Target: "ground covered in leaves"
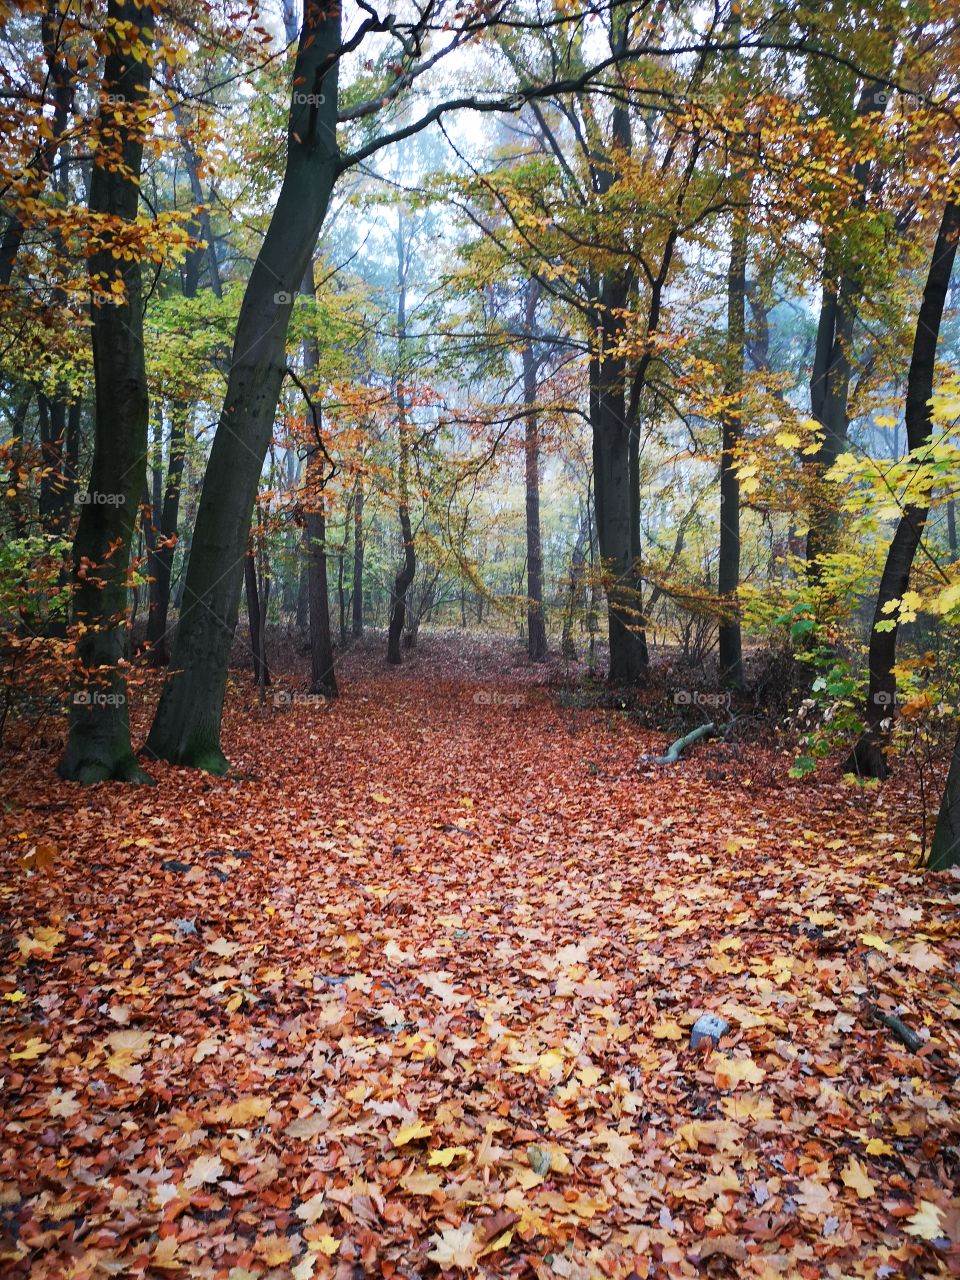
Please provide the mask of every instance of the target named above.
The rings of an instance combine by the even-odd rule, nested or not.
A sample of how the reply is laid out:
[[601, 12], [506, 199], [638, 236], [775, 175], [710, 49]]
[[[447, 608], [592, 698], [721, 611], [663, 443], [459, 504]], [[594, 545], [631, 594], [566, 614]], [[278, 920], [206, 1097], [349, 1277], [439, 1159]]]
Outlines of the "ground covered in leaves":
[[[40, 1278], [138, 1274], [232, 1277], [495, 1275], [579, 1278], [717, 1275], [769, 1277], [935, 1276], [960, 1269], [957, 877], [918, 873], [914, 809], [897, 783], [860, 795], [832, 774], [792, 783], [784, 756], [709, 743], [672, 769], [641, 760], [667, 743], [608, 709], [570, 709], [526, 673], [456, 670], [438, 678], [424, 659], [397, 673], [370, 662], [345, 667], [340, 703], [256, 707], [246, 694], [232, 696], [224, 739], [237, 775], [225, 781], [159, 766], [157, 788], [78, 788], [52, 779], [53, 747], [19, 757], [6, 772], [2, 871], [0, 1272]], [[703, 1010], [718, 1011], [731, 1025], [717, 1049], [688, 1047], [690, 1026]], [[900, 1015], [924, 1043], [913, 1053], [870, 1010]]]

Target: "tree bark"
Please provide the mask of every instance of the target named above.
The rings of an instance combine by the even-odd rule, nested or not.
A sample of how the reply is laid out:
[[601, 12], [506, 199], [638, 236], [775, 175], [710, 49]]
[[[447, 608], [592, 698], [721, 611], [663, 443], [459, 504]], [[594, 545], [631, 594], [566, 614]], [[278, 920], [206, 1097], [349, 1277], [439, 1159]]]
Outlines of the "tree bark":
[[960, 865], [960, 734], [958, 734], [954, 747], [942, 802], [927, 865], [930, 870], [941, 870]]
[[[837, 549], [838, 517], [833, 495], [828, 491], [825, 477], [845, 447], [848, 430], [848, 403], [852, 366], [851, 354], [858, 302], [862, 291], [862, 283], [851, 270], [839, 270], [829, 242], [825, 252], [822, 299], [810, 385], [811, 416], [821, 425], [823, 436], [821, 448], [808, 467], [810, 495], [808, 532], [806, 549], [808, 572], [815, 582], [820, 577], [823, 557]], [[880, 84], [869, 80], [864, 83], [855, 107], [855, 116], [859, 118], [884, 113], [887, 96]], [[865, 199], [870, 172], [870, 160], [860, 160], [853, 167], [853, 176], [859, 190], [860, 204]]]
[[364, 494], [362, 478], [358, 476], [354, 510], [354, 552], [353, 575], [352, 634], [355, 639], [360, 639], [363, 635], [364, 618], [363, 603], [364, 535]]
[[401, 640], [406, 614], [406, 596], [416, 572], [416, 557], [410, 516], [409, 495], [409, 428], [406, 398], [404, 390], [406, 331], [406, 285], [410, 246], [404, 242], [404, 225], [402, 214], [398, 219], [396, 238], [398, 291], [397, 298], [397, 370], [395, 386], [398, 434], [398, 511], [402, 542], [402, 562], [397, 571], [391, 591], [386, 662], [392, 665], [400, 665], [402, 661]]
[[718, 587], [721, 610], [719, 630], [719, 674], [721, 683], [727, 687], [742, 688], [744, 684], [741, 633], [737, 600], [740, 578], [741, 539], [740, 534], [740, 487], [736, 468], [739, 463], [737, 452], [743, 429], [743, 392], [744, 388], [746, 267], [748, 246], [748, 211], [739, 208], [734, 212], [727, 284], [727, 325], [725, 363], [726, 405], [722, 420], [722, 447], [720, 471], [720, 525]]
[[179, 508], [186, 447], [186, 416], [182, 406], [175, 404], [172, 409], [166, 485], [160, 508], [160, 521], [156, 523], [156, 504], [153, 509], [155, 532], [155, 543], [149, 558], [151, 582], [151, 602], [146, 634], [146, 640], [151, 663], [155, 668], [169, 665], [168, 624], [172, 571], [178, 532]]
[[258, 579], [256, 551], [251, 547], [246, 556], [244, 568], [245, 592], [246, 598], [254, 683], [259, 688], [268, 686], [271, 681], [264, 648], [264, 619], [262, 611]]
[[[100, 249], [89, 258], [89, 273], [96, 290], [91, 298], [92, 345], [95, 386], [94, 451], [89, 489], [79, 521], [74, 548], [74, 616], [81, 629], [76, 649], [80, 675], [72, 706], [68, 742], [58, 770], [63, 778], [88, 783], [112, 779], [147, 781], [134, 758], [130, 743], [126, 687], [119, 665], [124, 648], [123, 637], [131, 540], [146, 473], [148, 397], [144, 358], [140, 262], [115, 257], [106, 231]], [[109, 0], [107, 15], [108, 50], [102, 84], [113, 103], [99, 115], [97, 155], [90, 182], [90, 209], [129, 225], [137, 217], [144, 128], [135, 113], [149, 91], [149, 63], [136, 55], [135, 44], [149, 49], [153, 39], [153, 16], [149, 6], [140, 7], [134, 0]], [[103, 295], [119, 279], [124, 292], [105, 302]]]
[[536, 310], [540, 292], [539, 282], [533, 277], [527, 282], [524, 321], [524, 340], [522, 351], [525, 438], [525, 512], [526, 516], [528, 657], [535, 663], [546, 660], [548, 649], [543, 602], [543, 561], [540, 514], [540, 484], [539, 471], [540, 437], [537, 404], [537, 361], [534, 349]]
[[220, 726], [230, 650], [238, 615], [240, 586], [250, 518], [286, 367], [286, 339], [294, 298], [310, 261], [338, 171], [336, 124], [341, 17], [339, 7], [328, 10], [307, 4], [293, 76], [285, 174], [273, 216], [245, 292], [238, 323], [226, 397], [203, 483], [172, 664], [175, 671], [166, 682], [146, 748], [157, 757], [222, 773], [229, 767], [220, 745]]
[[[884, 778], [888, 771], [886, 746], [895, 709], [896, 679], [894, 674], [899, 626], [885, 606], [901, 598], [908, 589], [913, 562], [923, 534], [929, 508], [927, 501], [906, 504], [891, 542], [881, 578], [869, 647], [869, 682], [864, 717], [867, 726], [846, 766], [862, 776]], [[960, 205], [950, 201], [944, 211], [918, 316], [906, 393], [905, 416], [908, 452], [919, 450], [929, 435], [932, 421], [929, 401], [932, 395], [936, 353], [945, 300], [960, 237]]]
[[[311, 655], [311, 692], [335, 698], [338, 694], [330, 619], [323, 500], [323, 452], [319, 415], [310, 404], [308, 408], [313, 419], [312, 426], [317, 436], [307, 450], [304, 534], [307, 556], [309, 608], [309, 628]], [[319, 350], [313, 334], [304, 341], [303, 350], [305, 373], [315, 379], [319, 363]], [[308, 267], [301, 286], [303, 293], [315, 301], [316, 291], [312, 262]]]

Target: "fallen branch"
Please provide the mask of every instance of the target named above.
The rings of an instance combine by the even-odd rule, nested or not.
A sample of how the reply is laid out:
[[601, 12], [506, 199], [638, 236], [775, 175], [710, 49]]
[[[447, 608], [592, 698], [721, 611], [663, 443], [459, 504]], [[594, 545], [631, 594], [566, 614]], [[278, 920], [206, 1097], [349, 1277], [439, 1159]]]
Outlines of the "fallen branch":
[[701, 739], [715, 735], [716, 727], [712, 721], [698, 727], [672, 743], [665, 755], [659, 756], [641, 756], [642, 761], [660, 764], [671, 764], [677, 762], [686, 748]]
[[867, 1009], [869, 1016], [876, 1022], [885, 1027], [912, 1052], [917, 1053], [923, 1046], [924, 1042], [918, 1035], [899, 1018], [893, 1015], [885, 1013], [876, 1006], [868, 1005]]

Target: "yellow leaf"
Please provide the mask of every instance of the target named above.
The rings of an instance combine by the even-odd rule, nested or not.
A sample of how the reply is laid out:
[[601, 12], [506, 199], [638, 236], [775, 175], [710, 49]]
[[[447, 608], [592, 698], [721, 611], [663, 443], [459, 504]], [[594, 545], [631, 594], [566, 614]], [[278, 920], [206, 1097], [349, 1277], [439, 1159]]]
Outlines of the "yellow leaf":
[[869, 947], [885, 953], [889, 953], [890, 949], [886, 942], [878, 935], [873, 933], [860, 934], [860, 942]]
[[18, 939], [18, 946], [22, 955], [31, 956], [37, 952], [45, 952], [50, 951], [64, 940], [65, 934], [52, 927], [39, 927], [31, 937], [23, 933]]
[[35, 1060], [49, 1051], [52, 1046], [43, 1042], [39, 1037], [31, 1037], [27, 1042], [23, 1050], [17, 1052], [11, 1053], [10, 1057], [12, 1061], [22, 1060], [25, 1061], [31, 1061]]
[[256, 1096], [249, 1096], [241, 1099], [234, 1103], [223, 1105], [210, 1113], [209, 1118], [218, 1123], [225, 1123], [235, 1127], [244, 1127], [253, 1120], [263, 1118], [270, 1109], [271, 1101], [268, 1097]]
[[905, 1228], [906, 1233], [929, 1241], [940, 1238], [946, 1235], [941, 1219], [942, 1211], [939, 1206], [932, 1202], [923, 1199], [916, 1213], [908, 1219], [908, 1224]]
[[313, 1250], [317, 1251], [327, 1257], [331, 1257], [337, 1252], [340, 1247], [341, 1242], [328, 1232], [315, 1241], [311, 1242], [309, 1247]]
[[725, 1060], [715, 1069], [715, 1083], [718, 1089], [734, 1089], [741, 1083], [758, 1084], [765, 1078], [765, 1071], [756, 1065], [751, 1058], [738, 1058], [730, 1060]]
[[10, 1003], [17, 1004], [25, 1000], [25, 994], [21, 991], [18, 990], [4, 994], [4, 1000]]
[[391, 1137], [394, 1147], [402, 1147], [413, 1141], [428, 1137], [432, 1134], [432, 1128], [419, 1119], [411, 1124], [402, 1127]]
[[869, 1178], [864, 1167], [855, 1157], [851, 1156], [841, 1174], [841, 1179], [845, 1185], [856, 1192], [859, 1198], [864, 1199], [872, 1197], [876, 1191], [875, 1185]]
[[654, 1038], [675, 1041], [682, 1039], [683, 1032], [679, 1025], [674, 1021], [663, 1021], [652, 1028], [651, 1034]]
[[431, 1167], [436, 1166], [449, 1167], [454, 1160], [459, 1157], [465, 1157], [469, 1155], [469, 1148], [461, 1145], [432, 1150], [429, 1154], [428, 1162]]
[[867, 1142], [865, 1150], [868, 1155], [875, 1156], [895, 1155], [894, 1148], [884, 1140], [877, 1138], [872, 1138]]

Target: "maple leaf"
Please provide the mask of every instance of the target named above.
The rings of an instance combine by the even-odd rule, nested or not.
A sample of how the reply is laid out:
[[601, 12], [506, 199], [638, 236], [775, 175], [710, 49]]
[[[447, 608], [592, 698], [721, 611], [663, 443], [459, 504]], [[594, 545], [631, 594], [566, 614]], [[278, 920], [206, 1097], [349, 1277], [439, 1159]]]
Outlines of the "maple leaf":
[[921, 1200], [916, 1212], [908, 1220], [908, 1225], [904, 1228], [906, 1233], [928, 1241], [939, 1239], [945, 1237], [945, 1232], [942, 1219], [943, 1211], [935, 1202]]
[[439, 1234], [429, 1236], [435, 1247], [427, 1253], [427, 1257], [438, 1264], [443, 1269], [457, 1267], [463, 1270], [472, 1270], [477, 1267], [479, 1254], [482, 1247], [473, 1225], [458, 1227], [444, 1227]]
[[222, 1178], [226, 1168], [218, 1155], [201, 1155], [194, 1159], [187, 1170], [183, 1185], [188, 1188], [196, 1188], [208, 1183], [216, 1183]]
[[715, 1069], [715, 1082], [718, 1089], [734, 1089], [742, 1083], [758, 1084], [765, 1079], [765, 1071], [756, 1064], [751, 1058], [742, 1057], [722, 1061]]
[[657, 1039], [665, 1039], [673, 1041], [677, 1041], [683, 1038], [683, 1030], [675, 1021], [669, 1020], [665, 1020], [660, 1022], [651, 1029], [652, 1036]]
[[52, 1046], [42, 1041], [41, 1037], [30, 1037], [23, 1049], [10, 1054], [11, 1061], [33, 1061], [47, 1053]]
[[48, 1103], [49, 1114], [62, 1118], [68, 1118], [78, 1113], [82, 1107], [76, 1099], [76, 1090], [66, 1090], [54, 1089], [49, 1096]]
[[40, 953], [52, 952], [65, 938], [65, 934], [54, 927], [40, 927], [31, 935], [21, 934], [18, 939], [18, 947], [22, 955], [30, 957]]
[[799, 1183], [795, 1198], [799, 1205], [809, 1214], [816, 1217], [824, 1217], [833, 1210], [834, 1202], [834, 1196], [829, 1186], [811, 1179], [804, 1179]]
[[239, 1128], [248, 1125], [251, 1121], [263, 1118], [270, 1109], [271, 1101], [268, 1097], [253, 1095], [239, 1099], [231, 1104], [225, 1104], [216, 1109], [209, 1116], [214, 1122], [223, 1123]]
[[859, 1198], [866, 1199], [875, 1195], [876, 1186], [869, 1178], [864, 1167], [855, 1157], [851, 1156], [841, 1174], [841, 1179], [846, 1186], [856, 1191]]

